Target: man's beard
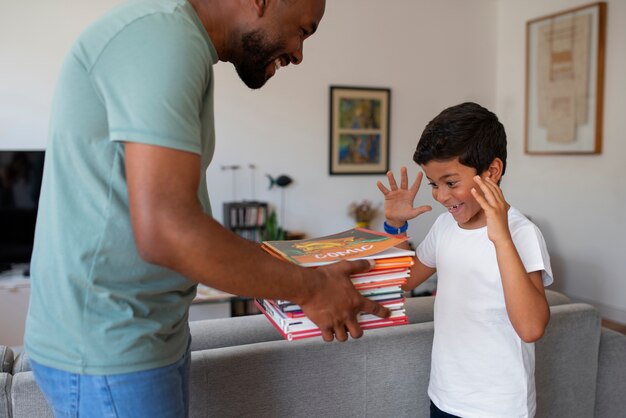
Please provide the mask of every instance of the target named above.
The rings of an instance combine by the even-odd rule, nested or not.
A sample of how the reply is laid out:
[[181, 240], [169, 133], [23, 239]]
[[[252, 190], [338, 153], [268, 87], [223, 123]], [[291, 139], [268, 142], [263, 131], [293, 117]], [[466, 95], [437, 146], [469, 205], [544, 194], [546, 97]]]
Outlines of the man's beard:
[[281, 48], [281, 46], [268, 44], [263, 33], [259, 30], [246, 33], [242, 37], [242, 44], [243, 52], [242, 59], [234, 65], [239, 76], [244, 83], [251, 89], [257, 89], [263, 86], [267, 82], [266, 73], [267, 68], [272, 59]]

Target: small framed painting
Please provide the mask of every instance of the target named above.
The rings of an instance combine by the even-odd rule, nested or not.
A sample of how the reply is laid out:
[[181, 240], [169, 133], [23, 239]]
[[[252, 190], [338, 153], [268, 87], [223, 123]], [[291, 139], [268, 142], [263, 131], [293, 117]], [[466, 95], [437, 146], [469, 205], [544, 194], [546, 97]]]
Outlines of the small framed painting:
[[389, 168], [389, 136], [390, 104], [390, 88], [381, 88], [330, 86], [330, 153], [329, 174], [334, 175], [375, 174], [385, 174]]
[[606, 2], [598, 2], [527, 21], [526, 81], [525, 150], [526, 154], [597, 154], [601, 153], [604, 77]]

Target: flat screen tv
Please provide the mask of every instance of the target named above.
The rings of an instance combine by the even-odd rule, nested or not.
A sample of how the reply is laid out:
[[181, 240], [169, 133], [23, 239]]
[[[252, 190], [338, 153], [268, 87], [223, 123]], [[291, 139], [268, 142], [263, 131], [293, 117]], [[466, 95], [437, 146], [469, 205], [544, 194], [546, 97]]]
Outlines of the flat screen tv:
[[44, 151], [34, 150], [0, 150], [0, 270], [10, 268], [12, 264], [29, 263], [32, 253], [36, 218], [42, 179], [44, 160]]

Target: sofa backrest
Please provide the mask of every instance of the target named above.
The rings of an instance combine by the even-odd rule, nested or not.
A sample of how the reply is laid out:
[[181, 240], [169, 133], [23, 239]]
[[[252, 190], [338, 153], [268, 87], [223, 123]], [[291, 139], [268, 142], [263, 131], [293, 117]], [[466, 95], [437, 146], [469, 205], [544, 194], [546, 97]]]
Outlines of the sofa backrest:
[[190, 417], [218, 416], [223, 417], [310, 417], [314, 416], [333, 417], [415, 417], [418, 410], [427, 413], [429, 401], [426, 392], [430, 367], [430, 353], [432, 344], [433, 326], [430, 322], [367, 331], [366, 337], [346, 343], [326, 343], [317, 338], [291, 342], [281, 340], [192, 352]]
[[[191, 350], [196, 351], [215, 348], [282, 340], [281, 336], [263, 315], [256, 315], [252, 316], [245, 316], [207, 320], [193, 321], [189, 323], [192, 338]], [[405, 304], [406, 313], [411, 324], [433, 321], [433, 314], [434, 296], [423, 296], [419, 297], [407, 298]], [[546, 294], [548, 301], [551, 306], [570, 303], [570, 298], [560, 293], [546, 289]], [[17, 362], [25, 360], [18, 357]]]
[[552, 306], [550, 322], [543, 337], [535, 344], [536, 358], [535, 374], [537, 397], [537, 411], [536, 418], [584, 418], [593, 417], [595, 400], [600, 331], [600, 316], [598, 311], [590, 305], [580, 303]]

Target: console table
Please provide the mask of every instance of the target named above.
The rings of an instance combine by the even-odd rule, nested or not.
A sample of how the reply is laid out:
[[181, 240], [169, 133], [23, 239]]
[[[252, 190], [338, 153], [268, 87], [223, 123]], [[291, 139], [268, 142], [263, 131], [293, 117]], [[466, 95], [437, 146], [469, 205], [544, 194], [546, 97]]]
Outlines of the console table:
[[28, 264], [23, 265], [15, 265], [10, 270], [0, 273], [0, 345], [15, 347], [21, 347], [23, 344], [23, 338], [30, 294], [30, 279], [23, 274], [27, 270]]

